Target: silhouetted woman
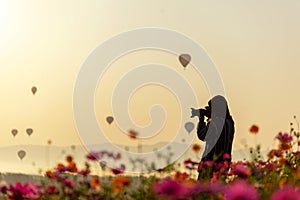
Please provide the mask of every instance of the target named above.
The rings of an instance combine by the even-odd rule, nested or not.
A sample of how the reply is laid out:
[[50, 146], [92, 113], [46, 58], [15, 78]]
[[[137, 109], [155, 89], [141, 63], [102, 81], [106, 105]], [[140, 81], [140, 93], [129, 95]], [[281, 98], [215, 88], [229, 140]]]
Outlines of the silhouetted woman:
[[[201, 168], [202, 164], [206, 161], [212, 161], [216, 164], [220, 163], [224, 163], [224, 161], [230, 162], [231, 158], [232, 144], [235, 130], [234, 126], [234, 122], [230, 114], [227, 103], [226, 99], [222, 96], [219, 95], [214, 97], [208, 102], [208, 106], [205, 107], [205, 109], [199, 109], [199, 122], [197, 130], [197, 134], [199, 139], [206, 142], [205, 148], [198, 170], [199, 174], [198, 179], [202, 179], [204, 175], [212, 177], [214, 171], [217, 171], [216, 167], [212, 166], [212, 170], [210, 174], [201, 174]], [[204, 117], [207, 117], [207, 124], [204, 120]], [[207, 165], [212, 164], [212, 162], [206, 162]]]

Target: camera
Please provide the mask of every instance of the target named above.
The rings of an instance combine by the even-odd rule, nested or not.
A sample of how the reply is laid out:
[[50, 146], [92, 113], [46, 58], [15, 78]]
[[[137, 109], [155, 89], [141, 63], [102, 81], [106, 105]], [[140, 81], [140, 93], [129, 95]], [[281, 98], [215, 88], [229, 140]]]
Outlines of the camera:
[[200, 108], [202, 109], [199, 109], [191, 108], [191, 118], [196, 117], [196, 116], [200, 118], [200, 116], [204, 117], [204, 116], [208, 117], [210, 116], [210, 112], [206, 109]]
[[199, 109], [200, 116], [204, 116], [209, 117], [209, 112], [205, 109]]

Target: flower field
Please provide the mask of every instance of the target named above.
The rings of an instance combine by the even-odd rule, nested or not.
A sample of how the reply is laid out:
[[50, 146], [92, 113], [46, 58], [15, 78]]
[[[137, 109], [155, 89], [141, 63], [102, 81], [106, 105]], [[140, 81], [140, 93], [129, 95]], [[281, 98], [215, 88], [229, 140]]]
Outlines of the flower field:
[[[264, 199], [279, 200], [300, 200], [300, 153], [299, 149], [300, 143], [299, 141], [300, 133], [291, 128], [290, 133], [278, 133], [275, 138], [277, 142], [277, 148], [270, 151], [266, 160], [261, 160], [260, 145], [249, 149], [253, 159], [247, 161], [243, 161], [218, 163], [211, 161], [202, 162], [198, 163], [192, 159], [187, 159], [182, 163], [173, 163], [162, 169], [157, 169], [153, 173], [141, 176], [130, 176], [126, 175], [126, 166], [122, 165], [116, 168], [109, 168], [111, 176], [100, 177], [92, 172], [91, 166], [104, 156], [108, 156], [116, 160], [123, 159], [121, 154], [104, 151], [100, 152], [90, 152], [86, 157], [85, 168], [79, 169], [73, 157], [69, 155], [65, 157], [65, 163], [59, 163], [52, 169], [45, 173], [45, 178], [38, 182], [29, 182], [25, 183], [17, 182], [12, 184], [0, 183], [0, 198], [7, 199], [100, 199], [128, 199], [164, 199], [168, 200], [199, 199], [220, 199], [237, 200], [241, 199], [250, 200]], [[256, 134], [259, 130], [257, 126], [252, 126], [249, 133]], [[193, 151], [199, 152], [201, 147], [196, 144], [191, 146]], [[198, 173], [199, 170], [199, 180], [195, 180], [192, 174]], [[101, 169], [107, 168], [106, 164], [100, 161]], [[224, 155], [224, 158], [230, 160], [229, 155]], [[184, 166], [185, 170], [178, 167], [179, 165]]]

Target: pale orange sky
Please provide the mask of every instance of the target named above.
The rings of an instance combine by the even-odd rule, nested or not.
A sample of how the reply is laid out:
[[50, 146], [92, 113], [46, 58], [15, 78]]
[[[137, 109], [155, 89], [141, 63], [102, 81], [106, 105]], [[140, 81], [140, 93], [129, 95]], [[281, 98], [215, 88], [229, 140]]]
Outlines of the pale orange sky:
[[[245, 137], [249, 144], [253, 144], [254, 138], [247, 132], [252, 123], [260, 126], [260, 132], [257, 138], [264, 148], [271, 147], [275, 134], [280, 131], [289, 131], [289, 124], [295, 114], [300, 117], [300, 104], [298, 90], [300, 83], [300, 61], [299, 57], [300, 49], [300, 18], [299, 14], [300, 2], [295, 0], [285, 1], [274, 0], [260, 1], [227, 1], [223, 3], [219, 1], [154, 1], [71, 1], [20, 1], [0, 1], [0, 90], [2, 95], [0, 102], [0, 131], [1, 137], [0, 146], [5, 146], [23, 144], [46, 144], [47, 139], [52, 139], [54, 144], [59, 145], [80, 144], [73, 119], [72, 106], [73, 89], [80, 67], [91, 51], [104, 41], [119, 33], [142, 27], [158, 27], [172, 29], [188, 36], [203, 46], [216, 65], [223, 80], [230, 109], [236, 123], [236, 133], [234, 148], [244, 148], [240, 141]], [[209, 99], [199, 91], [199, 102], [204, 106]], [[34, 85], [38, 86], [38, 93], [33, 97], [30, 92], [30, 88]], [[26, 127], [32, 127], [34, 131], [30, 139], [25, 133]], [[10, 133], [13, 128], [18, 128], [20, 132], [14, 139]]]

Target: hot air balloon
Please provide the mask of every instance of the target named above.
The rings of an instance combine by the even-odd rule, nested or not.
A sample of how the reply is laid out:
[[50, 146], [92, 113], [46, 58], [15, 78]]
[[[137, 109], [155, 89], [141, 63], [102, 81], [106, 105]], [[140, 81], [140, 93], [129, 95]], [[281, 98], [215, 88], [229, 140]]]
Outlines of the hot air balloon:
[[112, 116], [108, 116], [106, 119], [106, 120], [110, 125], [114, 120], [114, 118]]
[[18, 156], [21, 160], [26, 156], [26, 152], [23, 150], [19, 150], [17, 154], [18, 154]]
[[151, 170], [157, 170], [155, 162], [151, 162]]
[[16, 129], [12, 129], [11, 132], [14, 137], [18, 134], [18, 130]]
[[100, 161], [99, 163], [102, 170], [106, 170], [105, 169], [107, 165], [106, 161]]
[[179, 56], [179, 60], [182, 65], [184, 68], [189, 64], [191, 60], [191, 56], [188, 54], [182, 54]]
[[189, 122], [185, 123], [185, 128], [189, 134], [194, 128], [194, 124], [192, 122]]
[[35, 95], [37, 91], [37, 87], [33, 86], [31, 89], [31, 91], [33, 94], [34, 95]]
[[33, 129], [32, 128], [28, 128], [27, 127], [26, 132], [28, 135], [29, 136], [33, 133]]

